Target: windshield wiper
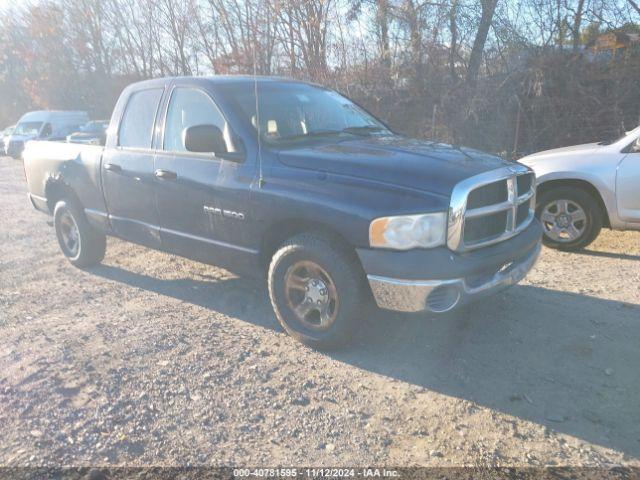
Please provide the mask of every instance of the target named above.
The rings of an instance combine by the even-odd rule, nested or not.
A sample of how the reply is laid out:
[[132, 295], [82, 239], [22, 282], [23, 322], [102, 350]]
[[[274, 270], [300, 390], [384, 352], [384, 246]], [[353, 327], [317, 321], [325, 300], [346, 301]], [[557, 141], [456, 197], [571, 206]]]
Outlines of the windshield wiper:
[[299, 134], [289, 135], [280, 137], [278, 140], [284, 140], [299, 139], [329, 135], [339, 135], [344, 133], [361, 136], [368, 136], [370, 133], [387, 130], [378, 126], [369, 125], [365, 126], [357, 126], [347, 127], [341, 130], [333, 129], [321, 129]]
[[289, 135], [279, 137], [278, 140], [286, 140], [312, 137], [330, 135], [337, 135], [345, 132], [341, 130], [324, 129], [322, 130], [317, 130], [304, 133]]

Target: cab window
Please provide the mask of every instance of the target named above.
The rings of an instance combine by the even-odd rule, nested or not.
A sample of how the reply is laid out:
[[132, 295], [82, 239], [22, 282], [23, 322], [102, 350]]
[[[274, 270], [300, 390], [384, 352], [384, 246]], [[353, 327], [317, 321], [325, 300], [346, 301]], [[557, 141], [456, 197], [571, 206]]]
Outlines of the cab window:
[[159, 88], [138, 91], [132, 94], [129, 98], [121, 123], [119, 133], [119, 145], [123, 147], [151, 149], [153, 127], [158, 105], [162, 96], [163, 89]]
[[211, 98], [203, 91], [191, 88], [183, 88], [177, 87], [172, 93], [167, 113], [163, 146], [163, 150], [178, 152], [186, 152], [184, 141], [184, 131], [191, 126], [202, 125], [213, 125], [219, 128], [221, 132], [226, 133], [227, 127], [225, 119]]

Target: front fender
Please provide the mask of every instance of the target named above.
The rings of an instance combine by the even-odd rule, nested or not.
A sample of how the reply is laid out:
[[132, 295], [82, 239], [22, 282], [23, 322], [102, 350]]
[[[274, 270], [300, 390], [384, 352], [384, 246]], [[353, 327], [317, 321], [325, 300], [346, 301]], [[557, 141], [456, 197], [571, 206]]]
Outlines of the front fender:
[[598, 193], [605, 207], [612, 228], [622, 228], [624, 223], [618, 217], [615, 189], [615, 169], [599, 169], [594, 172], [572, 171], [551, 171], [543, 173], [537, 177], [537, 185], [538, 189], [543, 185], [550, 182], [564, 181], [573, 182], [584, 182], [594, 188]]
[[315, 171], [299, 169], [282, 168], [271, 171], [274, 175], [266, 180], [264, 188], [254, 192], [254, 204], [257, 217], [265, 229], [286, 219], [296, 219], [307, 222], [321, 224], [338, 233], [352, 245], [358, 247], [368, 247], [369, 243], [368, 233], [371, 220], [378, 217], [393, 215], [425, 213], [448, 210], [449, 199], [441, 195], [417, 191], [363, 179]]

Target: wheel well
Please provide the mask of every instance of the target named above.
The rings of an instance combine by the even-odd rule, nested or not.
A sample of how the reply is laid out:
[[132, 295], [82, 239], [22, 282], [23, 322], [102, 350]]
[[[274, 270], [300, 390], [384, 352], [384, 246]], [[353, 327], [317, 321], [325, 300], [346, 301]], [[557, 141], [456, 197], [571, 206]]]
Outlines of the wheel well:
[[79, 206], [80, 204], [78, 197], [71, 187], [70, 187], [60, 179], [55, 179], [51, 178], [46, 184], [45, 189], [45, 194], [49, 211], [52, 215], [54, 210], [56, 203], [62, 199], [67, 199], [75, 201]]
[[584, 191], [594, 198], [600, 207], [604, 227], [610, 228], [610, 223], [606, 207], [598, 190], [590, 183], [584, 180], [568, 179], [561, 179], [559, 180], [551, 180], [538, 185], [537, 192], [538, 197], [547, 192], [555, 188], [564, 187], [570, 187], [579, 189]]
[[352, 252], [353, 248], [343, 236], [330, 227], [318, 222], [296, 219], [287, 219], [271, 226], [265, 233], [261, 242], [260, 257], [261, 264], [264, 270], [268, 269], [269, 264], [278, 247], [288, 239], [298, 234], [306, 232], [315, 232], [327, 235], [340, 242]]

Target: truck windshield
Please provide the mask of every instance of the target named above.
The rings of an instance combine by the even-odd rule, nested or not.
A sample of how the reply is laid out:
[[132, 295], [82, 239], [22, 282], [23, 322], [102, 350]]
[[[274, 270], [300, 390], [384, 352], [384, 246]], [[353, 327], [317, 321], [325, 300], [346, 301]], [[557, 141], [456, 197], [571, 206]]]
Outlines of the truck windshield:
[[305, 84], [272, 84], [262, 82], [258, 84], [259, 111], [257, 116], [254, 84], [250, 83], [225, 86], [225, 91], [239, 108], [241, 114], [257, 129], [259, 116], [261, 138], [267, 143], [278, 145], [303, 142], [322, 137], [343, 136], [387, 135], [391, 133], [382, 123], [352, 102], [334, 91]]
[[13, 134], [20, 135], [37, 135], [43, 123], [44, 122], [20, 122], [16, 127]]

